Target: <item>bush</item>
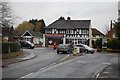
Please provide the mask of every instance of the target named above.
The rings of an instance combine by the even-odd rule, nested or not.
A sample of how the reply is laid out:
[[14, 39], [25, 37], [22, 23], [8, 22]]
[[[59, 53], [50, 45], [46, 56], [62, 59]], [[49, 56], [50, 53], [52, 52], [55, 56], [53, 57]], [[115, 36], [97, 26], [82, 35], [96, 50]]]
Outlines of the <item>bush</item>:
[[10, 42], [6, 43], [2, 43], [2, 53], [4, 53], [15, 52], [20, 51], [20, 44], [15, 42]]
[[93, 47], [94, 48], [102, 48], [102, 39], [97, 39], [96, 41], [92, 41]]
[[111, 41], [108, 41], [107, 47], [115, 50], [115, 49], [120, 50], [120, 41], [116, 39], [112, 39]]
[[97, 48], [97, 52], [101, 52], [102, 50], [102, 48]]

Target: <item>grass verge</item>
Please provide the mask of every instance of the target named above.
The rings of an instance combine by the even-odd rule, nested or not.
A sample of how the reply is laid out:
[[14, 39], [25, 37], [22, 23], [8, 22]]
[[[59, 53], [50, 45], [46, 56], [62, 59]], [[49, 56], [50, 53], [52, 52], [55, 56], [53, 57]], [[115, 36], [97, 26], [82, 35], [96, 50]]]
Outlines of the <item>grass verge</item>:
[[18, 56], [23, 54], [23, 52], [21, 51], [17, 52], [13, 52], [4, 54], [0, 54], [0, 59], [5, 59], [14, 58]]

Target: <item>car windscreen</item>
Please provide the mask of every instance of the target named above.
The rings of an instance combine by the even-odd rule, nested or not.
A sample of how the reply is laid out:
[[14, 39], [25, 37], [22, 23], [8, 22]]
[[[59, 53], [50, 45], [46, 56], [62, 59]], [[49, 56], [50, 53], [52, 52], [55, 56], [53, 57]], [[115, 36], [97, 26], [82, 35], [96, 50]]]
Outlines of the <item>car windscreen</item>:
[[81, 45], [74, 45], [77, 47], [84, 47]]
[[58, 48], [59, 47], [63, 47], [63, 44], [59, 44]]

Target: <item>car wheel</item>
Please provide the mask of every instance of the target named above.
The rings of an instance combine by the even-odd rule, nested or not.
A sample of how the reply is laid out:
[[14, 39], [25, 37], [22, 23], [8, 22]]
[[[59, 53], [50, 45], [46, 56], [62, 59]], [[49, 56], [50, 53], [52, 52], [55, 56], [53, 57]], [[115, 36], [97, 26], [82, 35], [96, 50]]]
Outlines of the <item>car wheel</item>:
[[94, 52], [91, 52], [92, 55]]
[[88, 53], [88, 50], [85, 50], [85, 53]]
[[59, 51], [57, 51], [57, 54], [59, 54]]

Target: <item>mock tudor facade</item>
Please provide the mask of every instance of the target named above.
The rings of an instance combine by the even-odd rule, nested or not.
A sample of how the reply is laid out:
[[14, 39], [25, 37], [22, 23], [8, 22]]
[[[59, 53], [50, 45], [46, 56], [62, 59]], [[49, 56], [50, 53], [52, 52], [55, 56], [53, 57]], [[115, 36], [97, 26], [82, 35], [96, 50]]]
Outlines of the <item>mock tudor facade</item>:
[[92, 46], [92, 37], [91, 24], [91, 20], [71, 20], [69, 16], [66, 21], [64, 18], [65, 17], [60, 17], [60, 18], [51, 24], [46, 27], [45, 28], [45, 45], [46, 47], [50, 47], [50, 46], [52, 47], [54, 42], [56, 42], [57, 45], [62, 43], [63, 44], [69, 44], [73, 42], [75, 44], [81, 44], [79, 43], [85, 44], [91, 46]]

